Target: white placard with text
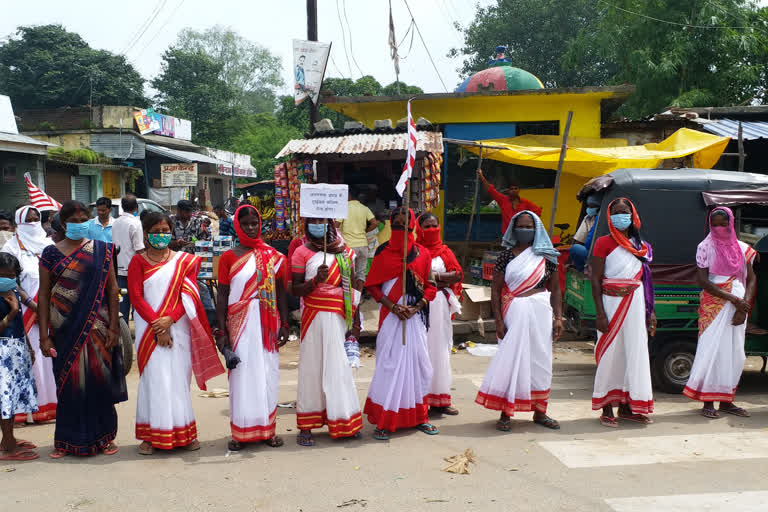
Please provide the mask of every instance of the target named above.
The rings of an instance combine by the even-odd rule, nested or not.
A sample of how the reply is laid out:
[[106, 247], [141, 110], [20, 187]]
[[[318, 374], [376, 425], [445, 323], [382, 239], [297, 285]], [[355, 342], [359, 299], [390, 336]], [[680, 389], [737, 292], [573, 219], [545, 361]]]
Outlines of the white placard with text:
[[301, 184], [300, 189], [300, 216], [304, 218], [314, 218], [343, 219], [347, 218], [348, 210], [348, 185], [344, 184]]

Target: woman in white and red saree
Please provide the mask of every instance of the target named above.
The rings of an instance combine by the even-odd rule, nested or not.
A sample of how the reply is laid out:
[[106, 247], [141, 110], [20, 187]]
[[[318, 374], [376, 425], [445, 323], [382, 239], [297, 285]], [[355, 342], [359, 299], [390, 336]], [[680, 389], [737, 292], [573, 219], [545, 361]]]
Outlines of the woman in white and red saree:
[[57, 400], [52, 358], [43, 357], [40, 347], [40, 333], [37, 321], [37, 303], [40, 277], [39, 272], [40, 256], [45, 248], [53, 243], [42, 227], [38, 210], [30, 206], [24, 206], [16, 210], [15, 215], [16, 230], [12, 238], [5, 243], [1, 250], [14, 255], [18, 260], [22, 269], [20, 280], [21, 287], [27, 296], [22, 295], [21, 307], [25, 331], [35, 354], [33, 370], [39, 408], [37, 412], [26, 415], [16, 415], [15, 422], [29, 421], [40, 422], [55, 419]]
[[562, 299], [557, 270], [557, 259], [560, 254], [553, 246], [539, 218], [533, 212], [523, 211], [513, 217], [502, 240], [504, 250], [498, 257], [492, 281], [492, 299], [499, 349], [490, 364], [475, 401], [486, 408], [501, 411], [497, 429], [503, 431], [511, 430], [511, 418], [516, 411], [534, 412], [533, 421], [548, 428], [560, 429], [558, 422], [546, 415], [552, 376], [552, 343], [562, 332]]
[[437, 217], [429, 212], [419, 216], [416, 231], [417, 242], [429, 251], [431, 259], [431, 269], [438, 289], [435, 299], [430, 302], [429, 329], [427, 335], [427, 345], [434, 376], [426, 400], [432, 411], [449, 415], [458, 415], [458, 410], [451, 404], [451, 390], [452, 380], [450, 358], [453, 345], [453, 331], [452, 316], [462, 310], [459, 300], [461, 296], [463, 275], [461, 267], [454, 254], [448, 246], [443, 243]]
[[652, 258], [651, 246], [640, 237], [641, 222], [633, 204], [627, 198], [618, 198], [609, 205], [607, 216], [610, 235], [603, 236], [595, 242], [591, 260], [593, 296], [597, 310], [596, 324], [598, 335], [595, 351], [597, 366], [592, 403], [593, 410], [602, 410], [601, 425], [614, 428], [618, 426], [613, 410], [614, 404], [619, 406], [618, 419], [648, 424], [653, 423], [646, 415], [653, 412], [653, 399], [648, 348], [648, 331], [655, 336], [656, 322], [653, 297], [653, 284], [648, 264]]
[[[427, 349], [427, 331], [429, 319], [429, 304], [435, 297], [437, 289], [431, 278], [431, 255], [425, 248], [415, 243], [413, 233], [416, 224], [413, 212], [401, 208], [394, 210], [391, 217], [392, 235], [388, 242], [379, 247], [373, 261], [365, 286], [372, 297], [381, 304], [379, 326], [376, 343], [376, 366], [364, 410], [370, 422], [376, 426], [373, 438], [388, 441], [390, 433], [402, 428], [415, 427], [427, 434], [434, 435], [439, 433], [438, 429], [428, 421], [428, 406], [426, 400], [431, 384], [433, 372]], [[407, 246], [406, 293], [403, 297], [403, 255]], [[405, 323], [405, 343], [403, 336], [403, 323]]]
[[128, 286], [131, 302], [136, 311], [135, 326], [137, 349], [137, 360], [140, 376], [137, 400], [136, 425], [136, 436], [141, 442], [138, 453], [150, 456], [155, 448], [166, 450], [182, 447], [188, 450], [199, 450], [196, 424], [190, 396], [190, 382], [193, 372], [199, 388], [205, 390], [206, 381], [224, 372], [207, 321], [196, 283], [201, 261], [199, 257], [185, 252], [174, 252], [167, 248], [171, 238], [171, 220], [161, 213], [150, 213], [143, 221], [146, 252], [134, 256], [128, 268]]
[[241, 450], [241, 444], [262, 441], [272, 447], [282, 446], [284, 441], [276, 435], [276, 413], [279, 377], [279, 361], [278, 348], [287, 342], [288, 328], [285, 288], [287, 266], [286, 257], [261, 240], [261, 217], [252, 205], [242, 205], [235, 212], [233, 223], [240, 244], [222, 255], [219, 262], [217, 315], [218, 325], [215, 335], [218, 347], [228, 346], [240, 360], [237, 366], [229, 370], [231, 440], [228, 446], [231, 451]]
[[306, 219], [307, 242], [294, 250], [291, 266], [294, 295], [302, 297], [301, 324], [301, 340], [298, 373], [297, 426], [300, 431], [296, 441], [303, 446], [314, 445], [311, 430], [327, 425], [332, 439], [357, 436], [362, 428], [362, 417], [352, 369], [348, 363], [344, 342], [348, 331], [359, 337], [359, 317], [355, 314], [360, 293], [352, 287], [351, 275], [353, 271], [355, 254], [338, 236], [334, 223], [325, 219]]
[[720, 402], [719, 411], [747, 418], [750, 414], [744, 409], [733, 404], [736, 389], [744, 367], [746, 322], [756, 293], [756, 279], [752, 266], [757, 252], [745, 243], [738, 241], [734, 227], [734, 217], [730, 208], [718, 207], [713, 210], [709, 217], [710, 233], [698, 247], [696, 259], [698, 269], [697, 282], [702, 289], [699, 312], [699, 339], [693, 366], [683, 394], [692, 399], [704, 402], [702, 413], [706, 418], [716, 418], [720, 415], [713, 405], [715, 401]]

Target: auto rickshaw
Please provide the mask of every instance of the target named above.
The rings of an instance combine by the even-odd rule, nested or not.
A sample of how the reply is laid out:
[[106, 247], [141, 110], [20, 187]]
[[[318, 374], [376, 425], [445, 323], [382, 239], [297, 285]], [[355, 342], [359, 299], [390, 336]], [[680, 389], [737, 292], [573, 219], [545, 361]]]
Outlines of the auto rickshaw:
[[[593, 241], [608, 233], [606, 213], [609, 204], [618, 197], [627, 197], [635, 204], [642, 221], [642, 235], [653, 247], [652, 271], [654, 284], [655, 307], [658, 323], [656, 337], [648, 339], [653, 379], [656, 387], [671, 393], [680, 393], [687, 382], [695, 355], [698, 336], [698, 313], [700, 288], [696, 284], [696, 248], [707, 234], [709, 213], [714, 206], [727, 206], [734, 210], [736, 229], [740, 240], [750, 244], [758, 251], [759, 256], [754, 266], [757, 277], [756, 303], [749, 319], [745, 347], [747, 355], [762, 356], [764, 372], [768, 355], [768, 253], [768, 237], [768, 176], [741, 172], [700, 169], [655, 170], [649, 169], [621, 169], [593, 179], [582, 188], [577, 197], [583, 204], [589, 193], [603, 192], [600, 214]], [[567, 269], [564, 305], [567, 329], [579, 336], [595, 336], [595, 320], [596, 316], [588, 265], [584, 273], [571, 268]]]

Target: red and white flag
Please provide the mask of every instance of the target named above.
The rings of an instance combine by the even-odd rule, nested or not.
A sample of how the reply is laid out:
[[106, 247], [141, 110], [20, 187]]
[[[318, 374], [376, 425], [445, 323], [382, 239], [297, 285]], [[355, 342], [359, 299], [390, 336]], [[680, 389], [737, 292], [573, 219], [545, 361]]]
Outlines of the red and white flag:
[[411, 178], [412, 172], [415, 165], [417, 138], [417, 130], [411, 112], [411, 100], [409, 100], [407, 104], [407, 131], [408, 141], [406, 162], [400, 178], [396, 186], [397, 193], [402, 197], [406, 188], [407, 180]]
[[61, 204], [32, 183], [30, 174], [25, 172], [24, 176], [26, 183], [29, 197], [31, 205], [39, 211], [44, 211], [48, 210], [57, 211], [61, 209]]

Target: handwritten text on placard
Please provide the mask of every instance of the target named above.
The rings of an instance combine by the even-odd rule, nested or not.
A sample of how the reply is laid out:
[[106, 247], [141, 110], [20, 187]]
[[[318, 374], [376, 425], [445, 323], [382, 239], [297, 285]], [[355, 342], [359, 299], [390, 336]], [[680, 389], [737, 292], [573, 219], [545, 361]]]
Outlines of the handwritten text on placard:
[[347, 217], [348, 195], [348, 186], [344, 184], [337, 185], [325, 184], [301, 184], [300, 193], [300, 216], [306, 218], [316, 218], [343, 219]]

